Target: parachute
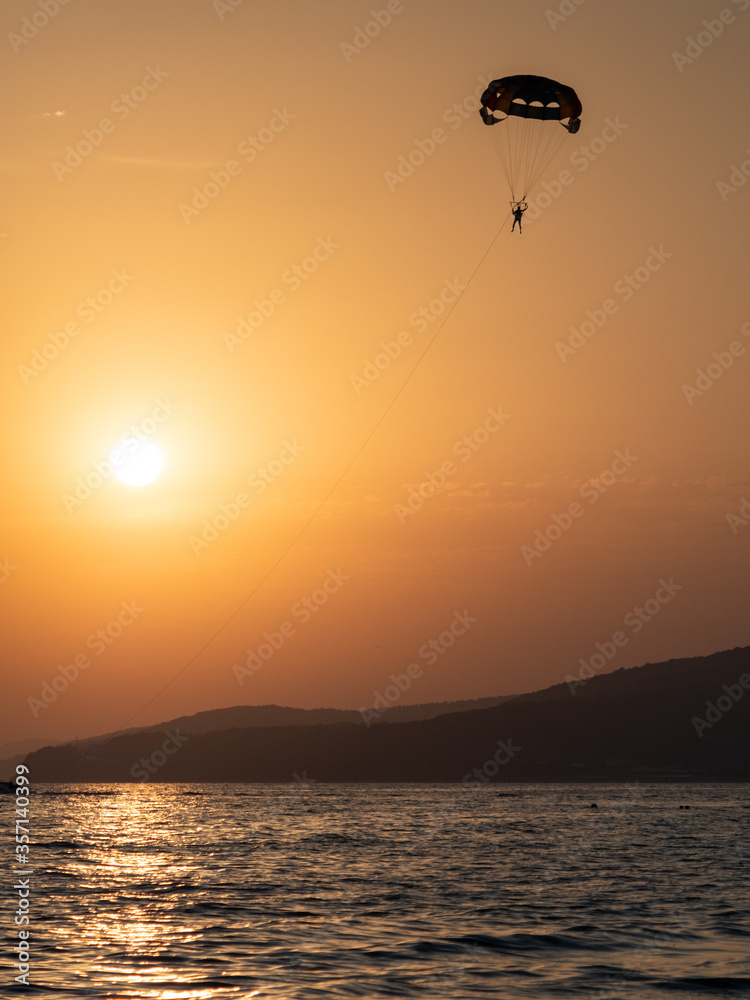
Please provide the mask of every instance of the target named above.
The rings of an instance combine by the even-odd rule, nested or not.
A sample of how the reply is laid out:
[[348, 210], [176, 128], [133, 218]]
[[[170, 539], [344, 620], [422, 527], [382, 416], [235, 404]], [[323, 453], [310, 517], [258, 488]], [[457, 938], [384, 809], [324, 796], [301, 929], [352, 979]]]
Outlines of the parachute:
[[[576, 134], [580, 128], [581, 102], [573, 89], [548, 78], [530, 75], [515, 75], [492, 81], [482, 95], [480, 113], [485, 125], [502, 127], [491, 132], [511, 194], [511, 208], [525, 208], [527, 196], [562, 146], [568, 134]], [[563, 131], [555, 127], [562, 124]]]

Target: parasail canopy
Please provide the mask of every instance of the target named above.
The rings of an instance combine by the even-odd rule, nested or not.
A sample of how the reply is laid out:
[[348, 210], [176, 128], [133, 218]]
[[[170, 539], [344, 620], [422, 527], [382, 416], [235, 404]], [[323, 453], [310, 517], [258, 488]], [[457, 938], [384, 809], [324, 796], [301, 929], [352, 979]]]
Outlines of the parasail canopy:
[[[510, 190], [513, 206], [523, 203], [543, 172], [562, 146], [568, 134], [577, 134], [581, 124], [582, 105], [574, 89], [549, 78], [532, 75], [514, 75], [492, 81], [482, 95], [480, 113], [485, 125], [502, 127], [491, 131]], [[555, 128], [555, 124], [561, 124], [564, 131]]]

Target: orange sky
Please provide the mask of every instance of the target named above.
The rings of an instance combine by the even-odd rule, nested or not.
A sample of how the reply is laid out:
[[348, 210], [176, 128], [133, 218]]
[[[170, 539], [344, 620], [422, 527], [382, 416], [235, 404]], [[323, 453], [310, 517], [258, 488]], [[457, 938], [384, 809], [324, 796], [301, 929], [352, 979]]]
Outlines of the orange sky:
[[[750, 644], [746, 599], [750, 525], [748, 459], [750, 336], [747, 276], [750, 188], [739, 166], [750, 158], [748, 46], [750, 2], [704, 3], [591, 0], [582, 4], [406, 1], [372, 22], [386, 4], [77, 0], [23, 1], [0, 11], [4, 36], [0, 228], [4, 272], [2, 397], [4, 410], [0, 610], [3, 617], [3, 739], [65, 739], [238, 703], [362, 708], [416, 661], [423, 669], [401, 700], [419, 702], [520, 692], [559, 682], [620, 630], [627, 637], [604, 669]], [[441, 320], [433, 316], [471, 276], [507, 213], [508, 192], [491, 141], [471, 102], [487, 80], [517, 72], [547, 75], [577, 88], [584, 124], [560, 155], [535, 193], [522, 237], [505, 229], [418, 369], [416, 363]], [[153, 485], [139, 489], [121, 485], [100, 463], [133, 428], [160, 446], [166, 469]], [[399, 163], [439, 128], [445, 138], [407, 180], [393, 180]], [[86, 666], [42, 709], [40, 692], [77, 659]], [[562, 349], [591, 313], [602, 325], [573, 352]], [[430, 474], [438, 487], [413, 514], [405, 505]], [[278, 646], [252, 670], [266, 632]], [[700, 395], [687, 389], [720, 356]], [[530, 548], [549, 527], [558, 537], [542, 552]], [[366, 366], [402, 334], [380, 370]], [[451, 634], [456, 612], [477, 620]], [[625, 617], [649, 600], [655, 614]], [[217, 516], [223, 530], [201, 534]], [[89, 476], [92, 495], [74, 491]]]

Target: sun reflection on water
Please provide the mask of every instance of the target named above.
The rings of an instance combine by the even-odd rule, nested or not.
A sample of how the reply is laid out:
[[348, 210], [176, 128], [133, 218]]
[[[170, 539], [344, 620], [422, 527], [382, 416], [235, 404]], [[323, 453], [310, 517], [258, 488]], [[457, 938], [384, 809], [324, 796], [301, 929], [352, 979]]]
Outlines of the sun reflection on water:
[[[187, 812], [185, 804], [172, 787], [133, 786], [124, 793], [113, 796], [93, 796], [83, 803], [82, 836], [86, 848], [67, 864], [67, 873], [75, 878], [83, 891], [96, 887], [101, 896], [95, 913], [83, 919], [62, 924], [57, 933], [60, 951], [71, 955], [82, 952], [89, 957], [89, 977], [106, 981], [130, 1000], [136, 997], [187, 1000], [235, 995], [240, 987], [190, 988], [201, 973], [178, 973], [164, 960], [182, 963], [185, 952], [198, 952], [204, 935], [198, 922], [186, 920], [185, 913], [170, 909], [167, 901], [194, 881], [199, 861], [193, 851], [190, 862], [186, 858], [185, 841], [201, 834], [201, 828]], [[191, 900], [195, 905], [208, 895], [210, 889], [196, 890], [193, 884]]]

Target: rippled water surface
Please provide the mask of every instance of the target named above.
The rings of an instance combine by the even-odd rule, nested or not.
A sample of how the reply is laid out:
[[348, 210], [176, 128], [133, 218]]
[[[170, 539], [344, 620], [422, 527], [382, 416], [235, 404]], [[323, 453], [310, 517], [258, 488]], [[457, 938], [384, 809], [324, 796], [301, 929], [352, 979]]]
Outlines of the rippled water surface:
[[[750, 995], [749, 785], [489, 785], [475, 790], [443, 785], [322, 785], [293, 782], [289, 785], [137, 785], [41, 786], [32, 797], [32, 988], [18, 991], [32, 997], [217, 998], [425, 997], [429, 998], [658, 998]], [[2, 996], [16, 995], [8, 956], [17, 939], [9, 914], [14, 906], [5, 850]], [[5, 844], [13, 843], [11, 796], [2, 796], [0, 807]]]

